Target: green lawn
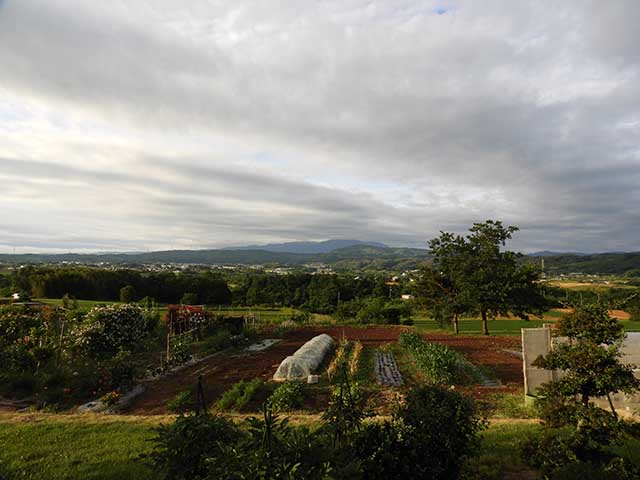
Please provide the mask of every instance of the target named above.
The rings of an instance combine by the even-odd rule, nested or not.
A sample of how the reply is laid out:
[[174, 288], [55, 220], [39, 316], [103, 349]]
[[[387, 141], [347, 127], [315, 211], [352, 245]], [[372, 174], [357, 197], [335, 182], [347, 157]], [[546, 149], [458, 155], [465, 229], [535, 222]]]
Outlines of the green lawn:
[[151, 445], [147, 440], [153, 436], [152, 426], [148, 424], [116, 421], [95, 423], [91, 422], [84, 423], [45, 419], [30, 423], [0, 423], [0, 474], [12, 479], [38, 479], [42, 480], [67, 479], [109, 479], [118, 480], [127, 478], [146, 479], [153, 478], [150, 469], [142, 462], [137, 459], [140, 454], [149, 451]]
[[255, 316], [255, 317], [257, 323], [277, 324], [285, 320], [289, 319], [294, 315], [301, 313], [301, 311], [294, 308], [286, 307], [221, 307], [211, 307], [209, 311], [228, 316]]
[[[488, 320], [489, 333], [497, 335], [521, 335], [521, 328], [535, 328], [540, 327], [545, 323], [550, 323], [547, 321], [535, 320], [525, 321], [517, 319], [510, 319], [506, 320]], [[460, 333], [467, 334], [482, 334], [481, 320], [477, 319], [461, 319], [459, 323], [460, 325]], [[434, 320], [420, 319], [416, 319], [414, 324], [416, 328], [421, 331], [452, 332], [452, 327], [446, 327], [442, 330]]]
[[[149, 451], [152, 445], [148, 440], [154, 436], [154, 423], [152, 418], [138, 421], [132, 418], [102, 417], [88, 417], [84, 422], [81, 416], [54, 416], [38, 415], [19, 421], [20, 416], [0, 417], [0, 474], [12, 479], [66, 480], [77, 479], [118, 479], [132, 478], [142, 480], [155, 478], [148, 466], [138, 456]], [[494, 424], [483, 435], [482, 453], [472, 462], [473, 470], [481, 474], [480, 478], [500, 478], [503, 473], [520, 471], [522, 467], [517, 445], [529, 433], [534, 432], [539, 428], [536, 424], [519, 422]], [[491, 473], [501, 475], [493, 477]]]
[[[83, 311], [87, 311], [97, 305], [103, 305], [120, 304], [123, 302], [110, 301], [88, 300], [81, 300], [76, 300], [78, 306], [78, 310]], [[38, 298], [40, 299], [33, 299], [36, 301], [51, 305], [58, 306], [62, 306], [63, 302], [62, 299]]]

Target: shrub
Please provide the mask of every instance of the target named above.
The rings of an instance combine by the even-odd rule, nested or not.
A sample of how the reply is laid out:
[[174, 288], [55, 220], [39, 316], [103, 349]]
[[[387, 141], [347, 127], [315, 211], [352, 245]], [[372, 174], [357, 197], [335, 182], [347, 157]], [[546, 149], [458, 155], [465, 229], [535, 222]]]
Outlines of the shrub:
[[303, 478], [309, 480], [324, 480], [330, 478], [353, 478], [353, 475], [340, 475], [332, 466], [337, 452], [329, 447], [323, 436], [312, 433], [305, 427], [294, 428], [290, 426], [287, 419], [282, 419], [276, 415], [265, 404], [262, 419], [252, 417], [246, 420], [248, 435], [234, 444], [227, 445], [219, 454], [208, 459], [209, 469], [207, 479], [285, 479], [290, 480]]
[[224, 349], [234, 345], [231, 333], [226, 330], [222, 330], [208, 337], [204, 340], [202, 348], [202, 352], [205, 354], [213, 353]]
[[437, 479], [457, 479], [465, 461], [475, 451], [479, 444], [479, 434], [486, 426], [486, 422], [478, 415], [472, 400], [454, 391], [432, 386], [423, 386], [410, 391], [405, 401], [395, 413], [392, 422], [366, 425], [356, 437], [354, 444], [354, 454], [362, 461], [363, 478], [374, 479], [396, 478], [419, 479], [424, 478]]
[[0, 376], [0, 387], [4, 394], [18, 398], [24, 398], [32, 395], [38, 390], [38, 381], [36, 377], [33, 373], [25, 371], [26, 372], [10, 372]]
[[119, 298], [121, 302], [126, 303], [130, 303], [134, 301], [135, 301], [136, 293], [135, 289], [136, 288], [131, 285], [127, 285], [127, 286], [122, 287], [119, 292]]
[[358, 323], [373, 324], [379, 324], [386, 323], [386, 319], [384, 313], [385, 301], [381, 298], [372, 298], [363, 302], [362, 306], [355, 316]]
[[476, 368], [471, 364], [460, 354], [442, 344], [430, 343], [425, 341], [416, 333], [403, 332], [399, 338], [400, 345], [410, 352], [417, 365], [426, 378], [429, 383], [440, 385], [449, 385], [457, 383], [471, 383], [480, 379], [480, 374]]
[[117, 403], [121, 396], [121, 394], [116, 391], [112, 391], [107, 393], [100, 398], [100, 399], [105, 405], [110, 406], [111, 406]]
[[174, 398], [170, 400], [166, 403], [166, 407], [169, 412], [183, 414], [193, 409], [193, 394], [192, 390], [186, 390], [177, 394]]
[[195, 293], [188, 292], [183, 294], [180, 300], [180, 304], [187, 305], [194, 305], [198, 304], [198, 295]]
[[290, 318], [293, 322], [300, 324], [301, 323], [307, 323], [311, 320], [311, 316], [310, 312], [306, 311], [303, 311], [292, 314]]
[[340, 303], [336, 309], [334, 316], [338, 321], [343, 322], [349, 321], [355, 319], [358, 313], [363, 307], [363, 301], [359, 299], [355, 299], [353, 300], [340, 302]]
[[160, 477], [169, 480], [184, 480], [203, 477], [207, 471], [207, 459], [220, 457], [221, 452], [226, 452], [227, 446], [235, 444], [243, 435], [239, 428], [230, 421], [218, 416], [207, 414], [197, 415], [193, 414], [186, 416], [179, 416], [174, 423], [167, 425], [162, 425], [156, 429], [157, 435], [153, 440], [154, 444], [154, 449], [148, 456], [154, 469]]
[[75, 346], [84, 353], [96, 357], [110, 355], [122, 349], [134, 350], [148, 333], [148, 320], [143, 309], [136, 305], [130, 304], [123, 305], [112, 305], [92, 308], [87, 314], [84, 320], [73, 333]]
[[[405, 478], [409, 479], [428, 478], [437, 480], [458, 478], [462, 464], [474, 451], [484, 423], [477, 415], [472, 401], [455, 392], [427, 386], [408, 393], [405, 403], [399, 407], [391, 420], [380, 423], [361, 424], [365, 414], [358, 404], [334, 403], [334, 414], [324, 417], [324, 426], [312, 433], [306, 428], [296, 428], [289, 425], [288, 420], [279, 418], [266, 403], [263, 407], [263, 418], [246, 419], [246, 434], [223, 418], [208, 415], [179, 417], [173, 425], [159, 427], [153, 452], [149, 455], [155, 470], [164, 479], [202, 478], [215, 479], [286, 479], [303, 478], [308, 480], [365, 478], [370, 479]], [[346, 380], [340, 384], [345, 389], [351, 389]], [[335, 441], [337, 431], [341, 434], [341, 442]], [[280, 388], [295, 383], [285, 383]]]
[[303, 382], [287, 381], [277, 387], [267, 401], [271, 407], [275, 412], [293, 410], [301, 408], [303, 407], [305, 390]]
[[[635, 377], [631, 366], [620, 363], [622, 353], [620, 349], [625, 336], [622, 325], [608, 314], [607, 306], [601, 303], [576, 307], [573, 313], [564, 317], [558, 322], [556, 334], [568, 337], [569, 341], [559, 344], [545, 356], [539, 356], [532, 365], [550, 370], [561, 370], [565, 373], [559, 380], [546, 383], [538, 389], [541, 416], [546, 422], [547, 431], [538, 438], [532, 438], [523, 444], [523, 456], [528, 463], [542, 469], [546, 477], [553, 478], [570, 478], [578, 472], [590, 478], [639, 478], [640, 470], [630, 461], [614, 454], [612, 447], [624, 445], [628, 434], [637, 435], [636, 427], [619, 418], [610, 399], [611, 394], [621, 392], [631, 394], [638, 390], [640, 383]], [[611, 412], [605, 410], [589, 402], [596, 397], [609, 397]], [[560, 437], [556, 435], [558, 427], [563, 427], [564, 436]]]
[[120, 391], [124, 391], [130, 389], [133, 385], [138, 372], [138, 368], [134, 362], [130, 352], [121, 350], [112, 358], [108, 360], [103, 364], [109, 375], [110, 381], [109, 385], [104, 385], [104, 388], [112, 389]]

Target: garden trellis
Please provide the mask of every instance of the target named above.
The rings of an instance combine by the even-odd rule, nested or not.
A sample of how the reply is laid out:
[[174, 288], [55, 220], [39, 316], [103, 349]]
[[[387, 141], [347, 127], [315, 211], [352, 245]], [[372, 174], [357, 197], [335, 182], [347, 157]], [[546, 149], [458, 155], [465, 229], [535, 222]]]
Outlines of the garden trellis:
[[167, 322], [167, 333], [166, 350], [163, 361], [167, 363], [180, 362], [187, 359], [183, 358], [188, 353], [188, 346], [200, 337], [202, 328], [204, 327], [207, 321], [207, 316], [203, 306], [179, 305], [168, 305]]

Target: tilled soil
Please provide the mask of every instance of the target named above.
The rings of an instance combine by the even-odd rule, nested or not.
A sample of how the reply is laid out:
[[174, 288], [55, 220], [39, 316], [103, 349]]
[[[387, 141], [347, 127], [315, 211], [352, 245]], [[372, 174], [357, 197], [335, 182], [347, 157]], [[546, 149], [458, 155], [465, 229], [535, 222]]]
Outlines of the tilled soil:
[[429, 333], [422, 336], [427, 340], [444, 344], [464, 354], [467, 359], [477, 365], [483, 365], [489, 368], [498, 379], [504, 384], [523, 385], [523, 371], [522, 360], [501, 350], [505, 349], [516, 350], [521, 350], [521, 340], [519, 336], [487, 336], [453, 335]]
[[[200, 375], [203, 377], [204, 395], [208, 404], [213, 405], [220, 395], [238, 381], [256, 378], [270, 379], [281, 361], [314, 336], [323, 333], [327, 333], [337, 340], [343, 336], [350, 340], [360, 340], [364, 347], [376, 347], [396, 341], [399, 335], [406, 328], [400, 327], [366, 327], [341, 326], [337, 327], [318, 327], [297, 329], [284, 335], [282, 341], [265, 350], [253, 353], [220, 353], [200, 363], [169, 376], [147, 384], [147, 390], [134, 403], [130, 409], [130, 413], [140, 415], [166, 414], [166, 402], [196, 384]], [[462, 336], [429, 333], [424, 335], [427, 340], [445, 344], [465, 354], [470, 361], [477, 364], [489, 366], [505, 386], [505, 388], [512, 389], [522, 385], [522, 361], [500, 350], [505, 349], [517, 349], [519, 345], [519, 337], [496, 337]]]

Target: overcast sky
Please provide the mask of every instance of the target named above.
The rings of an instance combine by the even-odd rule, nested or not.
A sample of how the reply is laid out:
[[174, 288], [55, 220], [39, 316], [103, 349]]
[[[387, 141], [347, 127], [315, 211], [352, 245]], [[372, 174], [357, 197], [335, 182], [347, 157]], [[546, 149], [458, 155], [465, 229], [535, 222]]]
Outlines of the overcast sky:
[[522, 228], [510, 246], [519, 250], [603, 251], [640, 250], [640, 0], [427, 1], [173, 0], [0, 0], [0, 251], [84, 251], [210, 248], [253, 243], [344, 238], [381, 241], [391, 245], [422, 246], [440, 230], [463, 232], [476, 220], [499, 219]]

